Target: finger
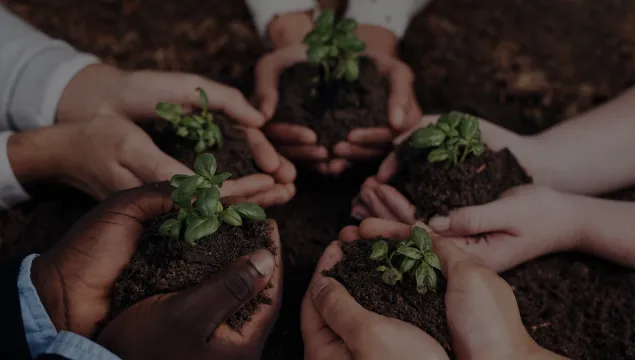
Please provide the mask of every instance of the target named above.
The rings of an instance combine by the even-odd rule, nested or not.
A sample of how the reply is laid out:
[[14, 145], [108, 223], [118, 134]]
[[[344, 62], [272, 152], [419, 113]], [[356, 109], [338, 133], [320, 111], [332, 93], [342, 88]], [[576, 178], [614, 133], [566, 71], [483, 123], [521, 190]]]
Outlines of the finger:
[[295, 184], [275, 184], [273, 187], [261, 193], [256, 194], [247, 198], [247, 201], [256, 203], [263, 207], [269, 207], [277, 205], [282, 205], [286, 203], [292, 199], [296, 192]]
[[[377, 180], [376, 177], [370, 177], [366, 179], [362, 185], [362, 190], [368, 189], [369, 190], [373, 190], [377, 187], [381, 185], [380, 184]], [[360, 194], [360, 199], [361, 197], [361, 192]], [[362, 202], [363, 204], [363, 200], [362, 198]]]
[[305, 145], [313, 145], [317, 143], [317, 134], [312, 130], [306, 127], [298, 125], [282, 123], [268, 123], [263, 129], [264, 133], [270, 138], [275, 140], [278, 142], [286, 144]]
[[319, 162], [321, 163], [311, 165], [310, 168], [312, 168], [319, 173], [323, 175], [330, 175], [329, 162]]
[[484, 238], [464, 237], [445, 238], [444, 241], [452, 241], [460, 248], [466, 252], [475, 256], [481, 260], [492, 270], [498, 272], [502, 272], [510, 269], [520, 264], [538, 257], [542, 254], [540, 249], [534, 250], [535, 246], [524, 246], [518, 243], [518, 238], [509, 235], [497, 233], [488, 235]]
[[376, 187], [374, 190], [362, 189], [361, 196], [371, 215], [381, 218], [390, 220], [397, 221], [397, 218], [383, 202], [376, 193]]
[[352, 226], [347, 226], [342, 229], [339, 233], [338, 238], [341, 241], [345, 243], [351, 243], [355, 241], [360, 239], [359, 227], [358, 226], [354, 226], [350, 225]]
[[409, 102], [414, 101], [412, 98], [412, 88], [414, 80], [414, 75], [408, 66], [399, 61], [394, 61], [391, 66], [389, 75], [391, 87], [391, 95], [389, 100], [390, 122], [394, 130], [398, 131], [404, 129], [406, 122], [406, 110], [410, 106]]
[[410, 237], [412, 230], [411, 226], [396, 221], [374, 218], [363, 220], [359, 227], [359, 232], [360, 238], [367, 239], [375, 238], [380, 236], [395, 239], [406, 239]]
[[277, 171], [273, 175], [277, 182], [283, 184], [287, 184], [291, 183], [295, 180], [297, 175], [297, 171], [294, 165], [288, 160], [284, 157], [279, 155], [280, 166]]
[[376, 188], [375, 192], [379, 198], [396, 218], [399, 221], [408, 224], [413, 224], [416, 220], [415, 216], [416, 212], [416, 208], [412, 203], [393, 187], [386, 185], [381, 185]]
[[383, 144], [387, 143], [391, 144], [393, 137], [392, 132], [390, 128], [382, 127], [376, 128], [362, 128], [352, 129], [347, 137], [347, 139], [350, 143], [358, 145], [373, 144]]
[[397, 171], [397, 167], [398, 163], [396, 153], [392, 151], [388, 156], [382, 163], [380, 166], [376, 177], [378, 182], [386, 184], [390, 179]]
[[353, 165], [348, 161], [344, 159], [332, 159], [328, 164], [328, 173], [332, 174], [333, 175], [339, 175], [345, 171], [347, 169]]
[[148, 141], [147, 143], [141, 144], [132, 151], [128, 152], [121, 160], [123, 166], [131, 172], [144, 183], [158, 182], [170, 180], [175, 174], [192, 175], [193, 171], [183, 164], [163, 152], [152, 142]]
[[516, 219], [517, 207], [513, 206], [513, 199], [508, 199], [504, 198], [488, 204], [463, 208], [452, 211], [448, 216], [436, 216], [429, 220], [429, 226], [438, 233], [444, 235], [469, 236], [489, 232], [506, 232], [512, 230]]
[[193, 328], [193, 333], [206, 335], [207, 342], [211, 340], [216, 329], [246, 303], [252, 299], [266, 287], [275, 272], [276, 266], [276, 260], [273, 254], [267, 250], [263, 249], [241, 258], [225, 268], [222, 272], [203, 281], [200, 285], [183, 291], [170, 298], [170, 301], [181, 303], [181, 308], [188, 310], [185, 316], [198, 320], [189, 322]]
[[366, 218], [371, 217], [370, 212], [364, 205], [358, 204], [354, 204], [352, 207], [351, 213], [351, 217], [355, 219], [360, 221], [366, 219]]
[[273, 187], [275, 183], [274, 179], [270, 176], [265, 174], [251, 174], [238, 179], [225, 181], [220, 190], [221, 196], [224, 200], [234, 197], [247, 197], [264, 191]]
[[340, 142], [333, 147], [333, 153], [339, 157], [352, 160], [367, 160], [376, 158], [381, 156], [387, 152], [381, 149], [376, 149], [364, 147], [356, 145], [346, 142]]
[[406, 120], [404, 125], [400, 131], [401, 132], [405, 131], [409, 131], [417, 126], [420, 122], [422, 117], [422, 113], [421, 109], [416, 100], [414, 93], [410, 94], [411, 99], [409, 102], [408, 108], [406, 110]]
[[449, 279], [452, 275], [452, 269], [456, 268], [460, 263], [462, 273], [471, 269], [485, 267], [482, 261], [473, 255], [467, 252], [456, 244], [455, 241], [449, 241], [446, 239], [438, 238], [433, 240], [433, 247], [436, 253], [439, 258], [444, 276]]
[[268, 174], [276, 172], [279, 168], [281, 164], [280, 159], [273, 145], [268, 141], [264, 135], [259, 129], [251, 128], [245, 128], [244, 132], [255, 160], [257, 166], [264, 172]]
[[310, 161], [314, 162], [323, 161], [328, 159], [328, 150], [322, 146], [308, 145], [298, 145], [294, 146], [279, 146], [277, 147], [280, 154], [293, 161]]
[[129, 170], [125, 167], [121, 165], [115, 165], [110, 173], [106, 175], [109, 177], [108, 186], [108, 195], [124, 190], [135, 188], [143, 185], [143, 181]]
[[[223, 111], [229, 117], [239, 124], [252, 127], [261, 127], [265, 122], [264, 116], [250, 104], [240, 91], [234, 88], [205, 79], [204, 78], [198, 86], [206, 92], [210, 108]], [[198, 91], [195, 94], [189, 97], [189, 105], [198, 106], [200, 103], [200, 97]]]

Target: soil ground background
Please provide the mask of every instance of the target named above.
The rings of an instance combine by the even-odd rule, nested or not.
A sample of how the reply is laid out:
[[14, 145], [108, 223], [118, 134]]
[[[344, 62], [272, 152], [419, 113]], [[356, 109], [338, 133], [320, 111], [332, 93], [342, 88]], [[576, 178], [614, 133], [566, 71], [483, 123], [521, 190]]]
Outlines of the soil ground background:
[[[424, 111], [430, 113], [454, 109], [466, 110], [522, 133], [535, 133], [611, 98], [635, 83], [635, 2], [627, 0], [438, 0], [414, 18], [401, 47], [402, 55], [415, 71], [417, 96]], [[90, 1], [74, 0], [5, 0], [12, 10], [49, 34], [66, 40], [80, 49], [95, 53], [109, 63], [130, 69], [146, 68], [195, 72], [238, 87], [249, 95], [252, 87], [252, 68], [264, 49], [253, 29], [248, 11], [242, 1], [210, 0], [203, 1], [115, 0]], [[515, 290], [523, 318], [532, 336], [543, 346], [577, 359], [635, 359], [635, 273], [600, 260], [577, 254], [558, 254], [536, 260], [504, 274]], [[299, 327], [299, 303], [316, 260], [327, 243], [334, 239], [342, 226], [352, 222], [346, 214], [363, 178], [374, 171], [373, 164], [355, 169], [338, 180], [325, 180], [301, 174], [298, 183], [298, 194], [288, 205], [268, 211], [279, 223], [285, 254], [287, 276], [282, 313], [264, 355], [266, 359], [301, 359], [302, 349]], [[72, 190], [43, 184], [32, 189], [34, 200], [0, 215], [3, 258], [46, 249], [67, 230], [73, 222], [95, 203]], [[632, 190], [619, 194], [620, 199], [635, 199]]]

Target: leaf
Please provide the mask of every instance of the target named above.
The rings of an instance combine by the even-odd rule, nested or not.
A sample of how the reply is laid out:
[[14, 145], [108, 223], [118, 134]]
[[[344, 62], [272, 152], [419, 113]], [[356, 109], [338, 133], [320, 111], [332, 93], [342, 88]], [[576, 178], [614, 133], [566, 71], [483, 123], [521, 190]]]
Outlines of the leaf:
[[374, 243], [372, 247], [372, 251], [370, 257], [370, 259], [378, 261], [381, 260], [386, 257], [387, 254], [389, 249], [387, 242], [383, 240], [379, 240]]
[[193, 205], [195, 209], [199, 211], [202, 216], [209, 217], [214, 216], [217, 212], [217, 207], [220, 200], [220, 194], [219, 190], [215, 187], [208, 188], [200, 189], [197, 192], [197, 198]]
[[179, 105], [163, 102], [159, 102], [156, 106], [155, 110], [157, 115], [161, 118], [170, 122], [177, 125], [180, 121], [181, 117], [184, 113], [184, 109]]
[[437, 123], [437, 127], [445, 133], [446, 135], [450, 133], [451, 129], [449, 125], [444, 123]]
[[437, 285], [438, 279], [436, 272], [431, 266], [428, 270], [427, 279], [427, 284], [429, 288], [430, 289], [434, 291], [435, 290]]
[[219, 218], [226, 223], [233, 226], [239, 226], [243, 224], [242, 219], [240, 215], [234, 210], [230, 207], [220, 213]]
[[186, 127], [190, 129], [190, 130], [194, 129], [195, 130], [202, 129], [202, 125], [198, 123], [198, 122], [195, 118], [190, 116], [185, 116], [187, 117], [184, 117], [181, 124]]
[[380, 266], [376, 268], [376, 271], [380, 272], [384, 272], [384, 271], [388, 270], [388, 267], [384, 266]]
[[414, 267], [417, 262], [418, 261], [410, 258], [404, 258], [401, 263], [400, 266], [400, 271], [403, 275], [404, 274], [408, 272]]
[[319, 29], [325, 30], [330, 28], [333, 27], [335, 19], [335, 12], [331, 9], [324, 9], [317, 19], [315, 27]]
[[185, 127], [179, 127], [176, 132], [177, 136], [183, 137], [187, 137], [189, 134], [189, 130]]
[[207, 149], [207, 145], [204, 139], [202, 138], [200, 138], [197, 143], [194, 149], [196, 153], [201, 153]]
[[398, 253], [412, 259], [416, 260], [421, 258], [422, 257], [422, 253], [418, 250], [410, 247], [402, 247], [397, 249], [397, 253]]
[[209, 180], [214, 176], [217, 168], [217, 162], [213, 154], [206, 153], [198, 156], [194, 164], [194, 169], [195, 173]]
[[358, 26], [358, 22], [353, 19], [347, 18], [338, 22], [336, 26], [336, 31], [343, 34], [348, 33], [354, 32], [357, 28]]
[[398, 282], [402, 280], [402, 275], [397, 269], [391, 268], [382, 273], [382, 279], [386, 284], [395, 286]]
[[212, 123], [210, 124], [209, 125], [209, 129], [211, 132], [219, 148], [223, 147], [223, 143], [224, 143], [222, 134], [220, 129], [216, 124]]
[[478, 126], [479, 126], [477, 118], [470, 115], [465, 114], [461, 121], [460, 126], [460, 135], [465, 139], [469, 139], [473, 138], [478, 130]]
[[[446, 143], [448, 147], [451, 147], [455, 145], [461, 140], [463, 140], [456, 137], [450, 137], [452, 138], [448, 139]], [[452, 128], [451, 130], [453, 130]]]
[[267, 217], [265, 212], [260, 206], [255, 203], [241, 203], [233, 205], [233, 209], [243, 218], [253, 221], [265, 221]]
[[177, 219], [182, 220], [184, 220], [185, 219], [187, 215], [187, 211], [185, 209], [181, 208], [178, 213], [177, 215]]
[[315, 47], [310, 47], [307, 52], [307, 59], [309, 63], [314, 64], [318, 64], [324, 60], [328, 54], [329, 52], [329, 47], [328, 47], [324, 45], [320, 45]]
[[195, 121], [197, 124], [204, 125], [206, 123], [206, 119], [199, 115], [192, 115], [192, 117]]
[[429, 249], [428, 247], [428, 243], [426, 241], [426, 237], [429, 237], [428, 233], [422, 228], [417, 226], [415, 226], [412, 231], [412, 234], [411, 239], [418, 248], [423, 252]]
[[354, 36], [348, 36], [340, 38], [338, 41], [339, 46], [345, 50], [354, 53], [362, 52], [366, 46], [364, 42], [356, 37], [354, 33], [350, 33]]
[[181, 229], [182, 225], [182, 221], [178, 219], [168, 219], [160, 226], [159, 230], [159, 234], [163, 236], [169, 237], [173, 239], [179, 239]]
[[209, 183], [214, 186], [222, 187], [224, 182], [232, 176], [231, 173], [225, 172], [220, 174], [212, 176], [209, 180]]
[[209, 103], [208, 98], [206, 93], [203, 89], [199, 87], [199, 88], [195, 89], [199, 92], [200, 96], [200, 107], [203, 113], [206, 113], [208, 109], [208, 105]]
[[448, 114], [447, 115], [447, 120], [448, 126], [449, 124], [451, 128], [457, 128], [460, 123], [461, 123], [461, 119], [463, 118], [464, 114], [460, 112], [457, 111], [453, 111]]
[[441, 266], [440, 261], [438, 257], [434, 252], [430, 251], [424, 253], [424, 260], [428, 265], [441, 271]]
[[345, 70], [344, 75], [345, 79], [349, 82], [353, 82], [357, 80], [359, 76], [360, 71], [359, 68], [359, 64], [356, 60], [352, 59], [351, 59], [345, 62]]
[[306, 35], [304, 39], [303, 38], [303, 43], [309, 46], [310, 47], [316, 47], [314, 46], [322, 45], [328, 40], [328, 36], [324, 33], [322, 31], [318, 31], [318, 29], [314, 29]]
[[187, 219], [187, 225], [184, 237], [185, 241], [190, 244], [193, 244], [197, 241], [216, 232], [220, 226], [220, 222], [218, 217], [214, 216], [209, 218], [198, 217], [195, 215], [190, 214]]
[[446, 137], [442, 130], [436, 128], [436, 127], [430, 126], [418, 129], [414, 132], [410, 138], [410, 146], [421, 149], [424, 148], [434, 147], [438, 146], [442, 144]]
[[431, 163], [441, 162], [444, 161], [448, 159], [450, 155], [449, 151], [445, 149], [440, 148], [432, 151], [428, 154], [428, 161]]
[[170, 179], [170, 185], [174, 187], [179, 187], [180, 183], [185, 179], [189, 177], [187, 175], [177, 174]]
[[471, 150], [472, 152], [475, 156], [479, 156], [483, 154], [485, 150], [485, 148], [483, 144], [476, 144], [478, 145], [474, 145]]
[[196, 175], [187, 176], [186, 178], [182, 179], [179, 185], [179, 190], [180, 190], [184, 193], [189, 194], [193, 194], [196, 190], [202, 183], [204, 179], [204, 178], [200, 176], [195, 174]]
[[426, 262], [421, 262], [421, 263], [417, 268], [415, 271], [416, 288], [418, 292], [422, 294], [426, 292], [427, 288], [427, 282], [426, 282], [429, 272], [430, 266], [425, 263]]

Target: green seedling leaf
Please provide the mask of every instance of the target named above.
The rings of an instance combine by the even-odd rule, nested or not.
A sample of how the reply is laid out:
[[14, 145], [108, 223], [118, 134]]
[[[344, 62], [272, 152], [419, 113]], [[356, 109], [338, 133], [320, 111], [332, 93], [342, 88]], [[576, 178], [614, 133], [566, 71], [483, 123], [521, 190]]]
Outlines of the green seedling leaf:
[[207, 149], [207, 145], [204, 139], [200, 138], [197, 143], [194, 149], [196, 153], [201, 153]]
[[192, 245], [199, 240], [216, 232], [220, 226], [219, 218], [215, 216], [208, 218], [199, 217], [193, 214], [189, 214], [187, 220], [187, 226], [185, 231], [184, 240], [188, 243]]
[[351, 33], [355, 31], [357, 29], [358, 25], [357, 21], [353, 19], [348, 18], [340, 21], [336, 26], [336, 31], [343, 34], [347, 33]]
[[383, 272], [382, 277], [382, 279], [386, 284], [395, 286], [399, 281], [403, 280], [402, 279], [402, 275], [397, 269], [391, 268]]
[[309, 46], [310, 47], [314, 47], [316, 46], [325, 44], [328, 39], [328, 34], [317, 29], [314, 29], [303, 39], [303, 43]]
[[184, 180], [189, 177], [187, 175], [177, 174], [170, 179], [170, 185], [174, 187], [179, 187], [179, 186], [183, 180]]
[[485, 148], [483, 144], [477, 144], [473, 146], [471, 150], [472, 152], [475, 156], [479, 156], [483, 154], [485, 150]]
[[201, 116], [199, 115], [192, 115], [192, 117], [195, 121], [196, 123], [200, 125], [203, 125], [208, 121]]
[[180, 105], [172, 104], [164, 102], [161, 102], [156, 105], [156, 114], [161, 118], [171, 123], [176, 124], [180, 122], [181, 117], [184, 113], [184, 109]]
[[410, 139], [410, 145], [415, 148], [425, 148], [434, 147], [438, 146], [442, 144], [446, 137], [442, 130], [436, 128], [436, 127], [429, 126], [423, 128], [417, 129], [412, 135]]
[[177, 217], [178, 220], [185, 220], [187, 216], [187, 212], [184, 208], [180, 208], [178, 212]]
[[194, 164], [194, 169], [195, 173], [203, 177], [209, 181], [215, 174], [217, 167], [217, 162], [215, 158], [212, 154], [206, 153], [198, 156]]
[[416, 265], [417, 262], [418, 261], [410, 258], [404, 258], [401, 263], [400, 266], [400, 271], [402, 274], [406, 274], [408, 272]]
[[448, 136], [451, 130], [451, 129], [449, 125], [445, 123], [437, 123], [437, 127], [441, 130]]
[[160, 226], [159, 230], [159, 234], [177, 240], [179, 239], [182, 223], [182, 221], [178, 219], [168, 219]]
[[314, 64], [318, 64], [324, 60], [328, 54], [330, 49], [329, 48], [329, 47], [325, 45], [320, 45], [322, 46], [310, 47], [307, 51], [307, 58], [309, 63]]
[[429, 237], [428, 233], [422, 228], [417, 226], [415, 226], [412, 231], [411, 241], [423, 252], [427, 250], [429, 250], [428, 245], [426, 241], [426, 237]]
[[447, 149], [439, 148], [432, 151], [428, 154], [428, 161], [431, 163], [441, 162], [446, 160], [450, 157], [450, 153]]
[[205, 217], [209, 217], [214, 216], [217, 212], [217, 207], [220, 200], [220, 194], [219, 190], [215, 187], [197, 189], [197, 198], [193, 205], [196, 210], [198, 210], [201, 215]]
[[[448, 139], [446, 143], [448, 147], [452, 147], [456, 145], [461, 139], [457, 137], [450, 137], [452, 138]], [[454, 131], [456, 131], [455, 129]]]
[[355, 33], [351, 33], [353, 36], [350, 36], [344, 37], [338, 40], [340, 46], [345, 50], [354, 53], [362, 52], [365, 48], [365, 43], [361, 40], [354, 36]]
[[201, 88], [199, 88], [195, 89], [199, 92], [200, 96], [200, 107], [203, 113], [206, 113], [208, 109], [208, 105], [209, 103], [207, 95], [205, 91]]
[[454, 111], [453, 111], [448, 114], [447, 115], [447, 122], [450, 127], [456, 129], [461, 122], [462, 117], [463, 119], [464, 114], [460, 112]]
[[431, 251], [429, 251], [424, 253], [424, 260], [428, 265], [441, 271], [441, 266], [440, 261], [437, 255]]
[[427, 285], [429, 288], [430, 289], [434, 291], [436, 288], [438, 280], [437, 275], [435, 271], [431, 266], [428, 270], [427, 279]]
[[359, 76], [360, 71], [358, 62], [352, 59], [345, 62], [345, 71], [344, 75], [345, 79], [349, 82], [353, 82], [357, 80]]
[[374, 243], [372, 247], [372, 251], [370, 257], [370, 259], [378, 261], [381, 260], [387, 256], [389, 248], [387, 242], [383, 240], [379, 240]]
[[234, 210], [230, 207], [220, 213], [219, 218], [226, 223], [233, 226], [239, 226], [243, 224], [242, 219], [240, 215]]
[[191, 130], [195, 130], [202, 129], [202, 125], [198, 123], [198, 122], [194, 117], [190, 116], [185, 116], [187, 117], [184, 117], [181, 123], [184, 126], [190, 129]]
[[215, 140], [216, 144], [218, 144], [218, 147], [223, 147], [223, 137], [220, 129], [216, 124], [212, 123], [210, 124], [209, 125], [209, 129]]
[[335, 12], [331, 9], [325, 9], [316, 20], [316, 28], [322, 30], [326, 30], [332, 27], [333, 27], [335, 20]]
[[258, 205], [254, 203], [241, 203], [233, 205], [233, 209], [243, 218], [253, 221], [265, 221], [267, 217], [265, 211]]
[[194, 174], [196, 175], [187, 176], [186, 178], [182, 179], [179, 185], [179, 191], [180, 189], [183, 193], [190, 194], [194, 194], [194, 193], [199, 186], [203, 183], [204, 178], [201, 176]]
[[398, 253], [407, 257], [411, 259], [417, 260], [421, 258], [422, 257], [422, 253], [418, 250], [413, 248], [407, 247], [402, 247], [397, 249], [397, 253]]
[[380, 266], [376, 268], [376, 271], [381, 272], [385, 272], [387, 269], [388, 271], [388, 267], [384, 266]]
[[460, 135], [465, 139], [469, 139], [473, 138], [476, 134], [478, 130], [478, 118], [466, 114], [462, 119], [460, 125]]
[[420, 262], [422, 263], [416, 268], [415, 272], [416, 288], [418, 292], [422, 294], [426, 292], [428, 283], [427, 284], [427, 279], [429, 274], [430, 266], [424, 262]]
[[209, 183], [212, 185], [218, 186], [219, 188], [223, 186], [224, 182], [225, 181], [231, 177], [231, 173], [225, 172], [218, 175], [214, 175], [209, 179]]
[[185, 127], [179, 127], [176, 132], [177, 136], [182, 137], [187, 137], [189, 134], [189, 130]]

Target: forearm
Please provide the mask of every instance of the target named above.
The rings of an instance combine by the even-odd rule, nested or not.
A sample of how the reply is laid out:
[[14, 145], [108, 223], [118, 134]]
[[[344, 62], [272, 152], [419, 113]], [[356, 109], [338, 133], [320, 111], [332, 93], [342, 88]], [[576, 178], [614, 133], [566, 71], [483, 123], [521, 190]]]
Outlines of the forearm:
[[255, 26], [260, 35], [269, 39], [275, 48], [279, 48], [295, 44], [301, 43], [303, 38], [312, 29], [312, 21], [311, 14], [316, 5], [315, 0], [245, 0], [251, 11]]
[[371, 26], [382, 28], [392, 33], [395, 39], [400, 38], [405, 32], [412, 17], [420, 10], [428, 4], [431, 0], [376, 0], [372, 1], [364, 0], [349, 0], [349, 7], [347, 12], [347, 16], [356, 20], [362, 25]]
[[565, 122], [533, 138], [537, 152], [537, 162], [541, 163], [540, 167], [534, 175], [536, 182], [564, 191], [586, 194], [596, 194], [605, 193], [635, 184], [635, 164], [632, 160], [632, 155], [635, 151], [635, 142], [632, 137], [635, 132], [635, 89], [631, 89], [616, 99], [600, 107]]

